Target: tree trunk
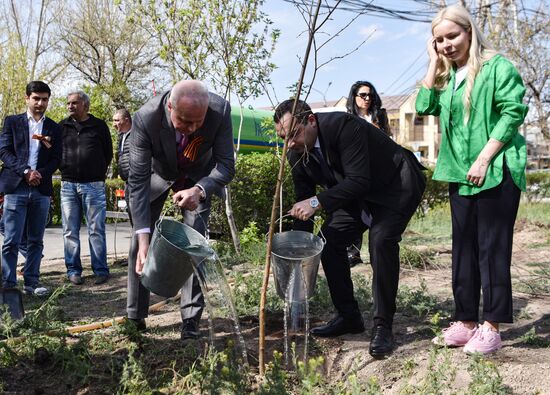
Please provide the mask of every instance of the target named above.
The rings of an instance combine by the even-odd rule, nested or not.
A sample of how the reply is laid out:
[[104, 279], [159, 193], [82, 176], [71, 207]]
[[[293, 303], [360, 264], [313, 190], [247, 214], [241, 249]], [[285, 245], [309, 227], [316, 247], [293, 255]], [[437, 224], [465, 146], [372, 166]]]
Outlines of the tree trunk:
[[235, 250], [239, 255], [241, 251], [240, 241], [238, 232], [234, 217], [231, 201], [231, 195], [230, 186], [228, 185], [224, 187], [224, 198], [225, 210], [228, 221]]

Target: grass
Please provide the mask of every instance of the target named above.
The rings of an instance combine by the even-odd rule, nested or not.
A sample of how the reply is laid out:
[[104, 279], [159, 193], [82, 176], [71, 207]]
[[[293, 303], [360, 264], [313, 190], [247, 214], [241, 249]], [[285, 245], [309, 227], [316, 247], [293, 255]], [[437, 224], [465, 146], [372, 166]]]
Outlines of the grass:
[[451, 219], [450, 208], [448, 203], [434, 208], [428, 212], [425, 216], [421, 217], [414, 216], [410, 222], [403, 238], [403, 245], [448, 245], [451, 241]]
[[[326, 376], [327, 359], [324, 353], [332, 352], [333, 342], [312, 341], [313, 357], [305, 362], [295, 362], [294, 370], [286, 370], [276, 345], [270, 348], [265, 376], [260, 378], [254, 368], [256, 360], [251, 359], [252, 368], [245, 367], [230, 348], [220, 351], [204, 348], [203, 344], [182, 345], [173, 333], [179, 331], [179, 324], [151, 329], [145, 337], [129, 324], [115, 326], [111, 329], [75, 336], [62, 335], [55, 337], [40, 335], [41, 331], [65, 327], [76, 321], [91, 322], [106, 311], [124, 303], [124, 285], [107, 290], [96, 291], [92, 288], [60, 288], [44, 303], [35, 299], [24, 299], [29, 314], [23, 322], [15, 322], [3, 317], [0, 327], [0, 336], [7, 337], [8, 341], [0, 342], [0, 391], [11, 391], [23, 382], [37, 382], [35, 389], [48, 393], [74, 393], [78, 392], [132, 394], [179, 393], [240, 394], [382, 394], [386, 390], [388, 361], [363, 364], [340, 376], [339, 380]], [[453, 393], [474, 394], [509, 394], [498, 370], [498, 363], [479, 357], [464, 360], [461, 374], [469, 376], [468, 387], [452, 392], [458, 367], [452, 350], [434, 348], [419, 355], [406, 354], [402, 359], [394, 358], [392, 379], [401, 380], [401, 394]], [[219, 255], [224, 259], [239, 316], [257, 316], [266, 246], [252, 223], [247, 231], [242, 256], [236, 256], [229, 244], [220, 244]], [[450, 246], [450, 213], [447, 205], [432, 210], [423, 218], [413, 218], [402, 243], [402, 262], [414, 270], [434, 264], [440, 259], [431, 251]], [[422, 341], [427, 340], [421, 332], [426, 328], [428, 318], [448, 315], [442, 308], [443, 301], [434, 296], [429, 284], [422, 282], [416, 287], [401, 285], [398, 292], [398, 321], [414, 331]], [[310, 305], [310, 312], [314, 318], [324, 318], [334, 310], [325, 278], [320, 277]], [[533, 262], [528, 268], [532, 275], [528, 288], [533, 293], [550, 292], [549, 262]], [[371, 312], [372, 306], [370, 277], [354, 271], [352, 275], [356, 297], [363, 312]], [[543, 204], [522, 204], [519, 217], [545, 227], [550, 221], [550, 210]], [[520, 337], [520, 344], [534, 348], [550, 348], [550, 341], [533, 329]], [[276, 294], [271, 279], [268, 300], [268, 313], [282, 317], [283, 302]], [[45, 277], [52, 285], [64, 281], [63, 274]], [[90, 313], [86, 309], [91, 299], [104, 305]], [[113, 279], [122, 277], [126, 269], [113, 266]], [[15, 342], [17, 336], [27, 336], [26, 342]], [[364, 374], [375, 365], [375, 376]], [[245, 330], [257, 330], [254, 323]], [[527, 317], [529, 311], [520, 313]], [[279, 330], [273, 327], [267, 331]]]
[[537, 348], [550, 348], [550, 339], [541, 336], [536, 334], [535, 328], [533, 326], [530, 330], [520, 337], [520, 341], [525, 344], [532, 347]]
[[522, 202], [519, 208], [517, 218], [519, 220], [525, 220], [529, 222], [538, 224], [546, 226], [550, 226], [550, 204], [543, 202], [532, 203]]

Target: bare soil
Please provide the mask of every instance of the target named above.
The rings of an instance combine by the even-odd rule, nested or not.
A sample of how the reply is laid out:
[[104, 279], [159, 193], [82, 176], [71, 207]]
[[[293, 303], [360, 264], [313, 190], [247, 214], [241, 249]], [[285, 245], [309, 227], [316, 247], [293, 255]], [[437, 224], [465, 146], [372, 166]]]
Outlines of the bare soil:
[[[540, 348], [527, 344], [521, 337], [534, 327], [536, 334], [550, 342], [550, 295], [526, 293], [533, 275], [533, 262], [550, 266], [550, 242], [547, 229], [541, 226], [518, 221], [515, 237], [512, 272], [514, 280], [514, 305], [515, 323], [502, 326], [503, 349], [488, 358], [497, 366], [504, 383], [513, 394], [550, 394], [550, 347]], [[324, 354], [326, 374], [330, 381], [343, 380], [354, 372], [362, 383], [375, 376], [385, 394], [398, 394], [407, 383], [418, 384], [428, 373], [428, 364], [433, 334], [427, 318], [398, 312], [395, 319], [394, 330], [398, 347], [390, 357], [384, 360], [374, 360], [368, 355], [369, 332], [326, 340], [312, 339], [313, 354]], [[36, 355], [34, 360], [19, 361], [15, 368], [0, 369], [6, 393], [28, 394], [92, 394], [111, 393], [119, 377], [108, 377], [109, 364], [123, 361], [127, 354], [127, 350], [113, 350], [111, 355], [94, 355], [94, 377], [85, 384], [69, 384]], [[126, 295], [126, 266], [112, 265], [112, 276], [106, 284], [94, 286], [89, 264], [85, 262], [84, 286], [71, 286], [60, 302], [64, 320], [68, 326], [107, 320], [125, 315]], [[172, 360], [178, 363], [191, 363], [193, 357], [186, 352], [189, 345], [180, 342], [180, 323], [178, 302], [167, 305], [147, 319], [148, 328], [140, 352], [149, 355], [150, 364], [161, 374], [166, 374]], [[438, 252], [425, 269], [413, 269], [403, 265], [401, 273], [401, 285], [417, 287], [422, 280], [426, 282], [429, 293], [436, 296], [445, 310], [452, 311], [452, 297], [450, 285], [450, 246], [436, 246]], [[258, 362], [258, 318], [241, 316], [241, 328], [246, 342], [251, 368], [256, 369]], [[266, 356], [270, 358], [274, 350], [283, 351], [283, 317], [279, 314], [267, 314]], [[466, 390], [471, 379], [467, 369], [471, 359], [459, 349], [452, 349], [450, 362], [456, 369], [456, 377], [450, 390]], [[43, 261], [42, 281], [52, 288], [67, 284], [63, 260]], [[196, 357], [201, 351], [207, 337], [207, 319], [202, 319], [203, 340], [194, 344]], [[352, 271], [371, 277], [370, 265], [361, 264]], [[312, 326], [324, 322], [331, 317], [328, 311], [326, 315], [312, 317]], [[25, 308], [31, 310], [39, 305], [35, 300], [25, 297]], [[405, 364], [414, 366], [411, 374], [405, 374]], [[370, 311], [364, 311], [365, 323], [370, 321]], [[151, 304], [160, 301], [160, 297], [152, 296]], [[104, 329], [105, 336], [109, 336], [113, 329]]]

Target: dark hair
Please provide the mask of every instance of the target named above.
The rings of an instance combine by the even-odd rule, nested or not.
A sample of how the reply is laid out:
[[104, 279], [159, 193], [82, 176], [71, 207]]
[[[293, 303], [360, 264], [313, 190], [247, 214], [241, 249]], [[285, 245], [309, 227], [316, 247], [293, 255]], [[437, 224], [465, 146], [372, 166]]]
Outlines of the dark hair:
[[382, 101], [375, 88], [369, 81], [357, 81], [351, 86], [346, 105], [347, 111], [354, 115], [359, 115], [359, 113], [355, 98], [359, 89], [364, 86], [370, 87], [371, 99], [369, 108], [367, 111], [372, 118], [372, 123], [374, 124], [386, 133], [386, 134], [391, 135], [386, 111], [382, 107]]
[[45, 83], [41, 81], [32, 81], [27, 84], [26, 89], [26, 96], [29, 96], [33, 93], [47, 93], [49, 98], [51, 95], [51, 91], [48, 85]]
[[116, 110], [113, 116], [119, 114], [122, 118], [126, 118], [127, 119], [131, 122], [132, 120], [130, 112], [125, 108], [121, 108], [117, 110]]
[[[313, 113], [309, 105], [305, 102], [299, 99], [296, 105], [295, 117], [298, 122], [303, 124], [307, 123], [308, 116]], [[282, 102], [276, 107], [273, 119], [275, 123], [279, 123], [282, 117], [287, 113], [292, 113], [292, 111], [295, 99], [289, 99]]]

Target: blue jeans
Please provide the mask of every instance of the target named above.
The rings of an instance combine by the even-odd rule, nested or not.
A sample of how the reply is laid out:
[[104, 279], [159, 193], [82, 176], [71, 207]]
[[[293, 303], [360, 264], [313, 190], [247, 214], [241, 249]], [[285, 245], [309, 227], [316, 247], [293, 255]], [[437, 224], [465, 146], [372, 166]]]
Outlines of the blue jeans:
[[25, 229], [27, 240], [27, 258], [23, 271], [24, 285], [33, 286], [38, 285], [41, 259], [43, 248], [43, 239], [51, 197], [40, 194], [37, 188], [30, 186], [22, 181], [13, 193], [4, 195], [4, 212], [3, 217], [5, 234], [2, 249], [2, 282], [4, 287], [16, 287], [16, 268], [19, 248]]
[[[19, 252], [26, 260], [27, 254], [27, 240], [26, 238], [27, 236], [26, 223], [22, 233], [22, 237], [20, 242], [19, 245]], [[3, 215], [0, 219], [0, 233], [3, 237], [5, 233], [4, 226], [4, 217]]]
[[61, 204], [64, 244], [64, 253], [68, 276], [75, 275], [81, 275], [82, 269], [80, 254], [80, 239], [79, 239], [82, 216], [84, 214], [87, 225], [92, 270], [96, 276], [102, 276], [110, 274], [107, 262], [105, 229], [106, 211], [106, 205], [105, 186], [104, 182], [75, 183], [62, 180], [61, 195]]

